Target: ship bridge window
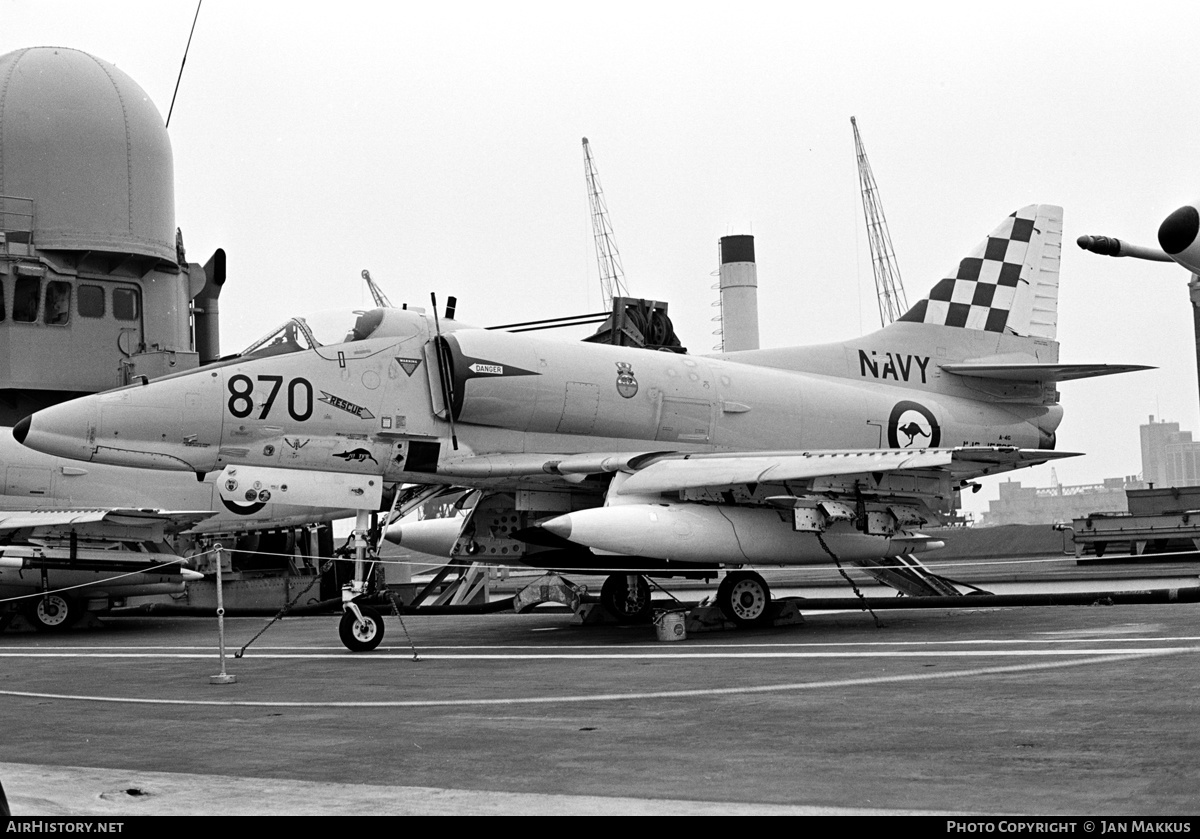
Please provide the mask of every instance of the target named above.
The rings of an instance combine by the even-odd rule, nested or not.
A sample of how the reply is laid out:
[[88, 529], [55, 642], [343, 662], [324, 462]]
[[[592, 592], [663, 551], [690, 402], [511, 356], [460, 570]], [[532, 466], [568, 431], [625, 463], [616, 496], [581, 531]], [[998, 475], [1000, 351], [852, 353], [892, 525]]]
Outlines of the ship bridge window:
[[86, 318], [102, 318], [105, 313], [105, 299], [103, 287], [99, 286], [81, 283], [78, 288], [77, 301], [77, 311], [80, 316]]
[[13, 303], [13, 320], [18, 322], [31, 323], [36, 320], [41, 289], [41, 279], [36, 277], [22, 277], [18, 276], [15, 285]]
[[44, 323], [52, 325], [60, 325], [67, 324], [70, 318], [71, 284], [63, 281], [48, 281], [45, 298]]
[[137, 289], [129, 288], [114, 288], [112, 301], [114, 318], [123, 321], [133, 321], [139, 318], [139, 293]]

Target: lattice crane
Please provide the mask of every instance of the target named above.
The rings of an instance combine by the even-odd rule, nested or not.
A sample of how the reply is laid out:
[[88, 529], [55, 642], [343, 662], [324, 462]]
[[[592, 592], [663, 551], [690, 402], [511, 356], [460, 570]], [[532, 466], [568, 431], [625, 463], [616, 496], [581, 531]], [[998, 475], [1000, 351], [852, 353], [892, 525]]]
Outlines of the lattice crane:
[[584, 155], [586, 181], [591, 209], [594, 238], [601, 283], [601, 288], [604, 306], [611, 309], [613, 297], [627, 297], [628, 291], [624, 282], [624, 273], [608, 216], [608, 210], [598, 178], [588, 139], [585, 136], [582, 140]]
[[851, 117], [863, 205], [882, 326], [887, 326], [907, 311], [908, 307], [899, 270], [875, 180], [857, 126], [855, 118]]

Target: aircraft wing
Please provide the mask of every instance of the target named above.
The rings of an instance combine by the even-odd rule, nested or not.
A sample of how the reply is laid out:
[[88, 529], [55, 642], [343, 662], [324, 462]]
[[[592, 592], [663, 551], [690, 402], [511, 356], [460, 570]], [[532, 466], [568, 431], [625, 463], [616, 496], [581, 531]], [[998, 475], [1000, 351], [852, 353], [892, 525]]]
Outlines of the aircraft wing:
[[67, 534], [73, 531], [80, 535], [93, 536], [97, 538], [120, 538], [157, 541], [162, 539], [164, 533], [183, 531], [214, 515], [213, 511], [186, 511], [182, 512], [127, 508], [106, 509], [0, 511], [0, 532], [29, 531], [39, 534]]
[[463, 483], [509, 478], [560, 476], [569, 479], [575, 476], [620, 472], [631, 473], [619, 490], [623, 494], [650, 494], [709, 487], [810, 480], [862, 474], [901, 473], [941, 473], [959, 482], [1079, 455], [1075, 453], [996, 446], [901, 450], [889, 449], [708, 453], [653, 452], [597, 453], [565, 456], [546, 453], [466, 457], [443, 464], [438, 472], [461, 479]]
[[839, 450], [796, 452], [709, 454], [663, 456], [643, 466], [624, 482], [619, 491], [623, 494], [651, 494], [709, 487], [811, 480], [859, 474], [900, 473], [947, 473], [953, 480], [967, 480], [1027, 466], [1039, 465], [1053, 459], [1077, 456], [1073, 453], [1003, 447], [963, 447], [950, 449], [889, 450]]

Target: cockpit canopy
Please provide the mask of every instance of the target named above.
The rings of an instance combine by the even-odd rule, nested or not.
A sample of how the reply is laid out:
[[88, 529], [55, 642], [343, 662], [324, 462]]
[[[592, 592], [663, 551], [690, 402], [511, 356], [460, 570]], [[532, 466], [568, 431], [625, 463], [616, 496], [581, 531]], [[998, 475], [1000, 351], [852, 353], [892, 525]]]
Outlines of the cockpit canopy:
[[304, 317], [294, 317], [268, 333], [237, 354], [238, 358], [257, 358], [314, 349], [324, 346], [360, 341], [374, 336], [382, 338], [385, 333], [380, 328], [384, 323], [387, 309], [378, 308], [369, 310], [347, 310], [327, 311]]

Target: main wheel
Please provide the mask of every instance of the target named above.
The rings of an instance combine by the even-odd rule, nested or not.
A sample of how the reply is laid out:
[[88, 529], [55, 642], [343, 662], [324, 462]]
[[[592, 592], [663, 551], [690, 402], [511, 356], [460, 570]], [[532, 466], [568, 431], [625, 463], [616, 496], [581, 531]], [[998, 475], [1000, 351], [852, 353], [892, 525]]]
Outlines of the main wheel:
[[353, 611], [348, 609], [344, 612], [339, 625], [339, 634], [342, 642], [350, 651], [359, 652], [373, 650], [381, 643], [384, 635], [384, 623], [380, 614], [370, 607], [358, 606], [363, 618], [358, 618]]
[[79, 604], [65, 597], [55, 594], [48, 594], [36, 600], [26, 612], [26, 616], [38, 631], [59, 631], [67, 628], [76, 622], [82, 614], [83, 610]]
[[746, 571], [728, 572], [718, 587], [717, 598], [718, 607], [727, 618], [739, 626], [750, 626], [766, 622], [771, 599], [770, 589], [765, 580], [757, 573]]
[[[603, 607], [622, 622], [637, 623], [649, 621], [651, 617], [651, 594], [649, 585], [643, 576], [634, 574], [613, 574], [605, 579], [600, 596]], [[636, 583], [631, 591], [629, 584], [631, 577]]]

